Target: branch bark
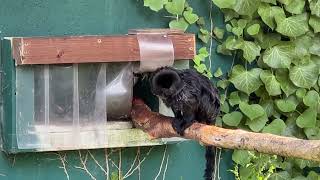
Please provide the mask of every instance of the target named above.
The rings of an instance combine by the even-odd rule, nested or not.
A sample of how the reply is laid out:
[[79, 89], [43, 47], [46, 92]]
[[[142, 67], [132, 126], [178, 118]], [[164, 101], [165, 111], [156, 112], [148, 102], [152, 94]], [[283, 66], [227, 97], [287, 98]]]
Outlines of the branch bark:
[[[196, 140], [208, 145], [212, 145], [218, 147], [230, 149], [238, 149], [251, 150], [268, 154], [273, 154], [288, 157], [293, 157], [320, 162], [320, 140], [306, 140], [289, 137], [280, 136], [264, 133], [259, 133], [249, 132], [238, 129], [226, 129], [214, 126], [197, 123], [195, 123], [185, 130], [183, 138]], [[134, 99], [131, 115], [134, 124], [137, 128], [141, 129], [150, 135], [152, 139], [160, 138], [179, 137], [179, 136], [174, 130], [171, 125], [172, 119], [171, 117], [164, 116], [156, 112], [152, 112], [142, 100]]]

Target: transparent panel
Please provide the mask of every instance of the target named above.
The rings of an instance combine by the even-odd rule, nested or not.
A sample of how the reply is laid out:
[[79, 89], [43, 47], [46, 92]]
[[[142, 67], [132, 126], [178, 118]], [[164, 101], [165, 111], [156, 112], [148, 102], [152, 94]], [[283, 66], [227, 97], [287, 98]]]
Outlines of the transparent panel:
[[[74, 95], [74, 87], [74, 79], [73, 73], [74, 65], [50, 65], [49, 70], [45, 64], [44, 68], [44, 72], [43, 76], [47, 77], [49, 73], [49, 82], [45, 77], [43, 84], [45, 84], [45, 91], [48, 91], [48, 95], [41, 97], [39, 101], [45, 102], [45, 107], [48, 106], [49, 119], [47, 120], [45, 119], [50, 126], [50, 132], [53, 131], [53, 132], [66, 131], [73, 128], [73, 108], [74, 108], [73, 104], [74, 100], [73, 101]], [[35, 82], [39, 77], [41, 80], [41, 76], [35, 76]], [[49, 100], [49, 103], [45, 101]], [[37, 92], [37, 89], [34, 90]]]
[[107, 66], [107, 73], [108, 71], [107, 80], [107, 95], [108, 99], [107, 103], [108, 111], [108, 118], [111, 120], [123, 120], [127, 119], [130, 114], [132, 102], [133, 91], [132, 86], [133, 88], [133, 68], [131, 63], [109, 63]]
[[118, 120], [126, 119], [130, 114], [132, 98], [133, 78], [132, 65], [129, 63], [102, 63], [98, 64], [48, 65], [26, 66], [17, 66], [16, 73], [16, 127], [18, 148], [23, 149], [34, 149], [49, 150], [91, 148], [99, 148], [104, 147], [107, 143], [107, 130], [106, 126], [107, 118]]
[[79, 119], [80, 119], [79, 123], [82, 129], [93, 129], [92, 125], [99, 123], [104, 123], [107, 118], [106, 95], [106, 64], [80, 64], [79, 67], [79, 79], [78, 83], [79, 95]]

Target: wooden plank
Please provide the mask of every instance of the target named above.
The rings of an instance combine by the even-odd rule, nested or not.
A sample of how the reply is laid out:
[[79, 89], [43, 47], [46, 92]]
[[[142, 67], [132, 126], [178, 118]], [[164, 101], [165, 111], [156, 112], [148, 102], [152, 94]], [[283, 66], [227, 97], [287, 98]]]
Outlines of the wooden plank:
[[[27, 37], [11, 38], [12, 42], [13, 56], [16, 61], [16, 64], [50, 64], [73, 63], [82, 63], [105, 62], [139, 61], [140, 59], [139, 47], [136, 35], [120, 35], [118, 36], [79, 36], [57, 37]], [[175, 59], [193, 59], [195, 55], [195, 38], [194, 34], [183, 34], [169, 34], [168, 36], [172, 39], [174, 50]]]

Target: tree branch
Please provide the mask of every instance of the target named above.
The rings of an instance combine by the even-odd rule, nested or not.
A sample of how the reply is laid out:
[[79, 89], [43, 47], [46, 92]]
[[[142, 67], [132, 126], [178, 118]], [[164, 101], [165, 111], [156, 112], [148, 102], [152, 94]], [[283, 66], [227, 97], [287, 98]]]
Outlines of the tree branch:
[[[320, 140], [304, 140], [290, 137], [286, 137], [263, 133], [248, 132], [240, 129], [226, 129], [214, 126], [197, 123], [195, 123], [184, 131], [184, 138], [197, 140], [207, 145], [212, 145], [218, 147], [230, 149], [237, 149], [252, 150], [263, 153], [270, 154], [274, 154], [282, 156], [299, 158], [303, 159], [316, 161], [320, 162]], [[131, 115], [133, 120], [134, 125], [138, 128], [143, 130], [150, 135], [152, 139], [174, 137], [180, 137], [174, 130], [171, 125], [172, 119], [171, 117], [164, 116], [156, 112], [152, 112], [142, 100], [134, 99]]]

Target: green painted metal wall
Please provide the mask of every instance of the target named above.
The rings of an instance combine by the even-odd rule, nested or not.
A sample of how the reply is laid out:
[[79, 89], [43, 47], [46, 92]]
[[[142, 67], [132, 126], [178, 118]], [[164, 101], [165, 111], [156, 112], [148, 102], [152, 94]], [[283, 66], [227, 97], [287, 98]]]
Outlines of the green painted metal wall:
[[[55, 180], [66, 179], [77, 180], [82, 180], [95, 178], [99, 180], [106, 179], [105, 172], [98, 166], [100, 165], [106, 170], [106, 153], [111, 160], [108, 161], [110, 178], [118, 172], [117, 166], [121, 165], [122, 174], [126, 174], [130, 168], [138, 152], [141, 161], [143, 161], [141, 168], [136, 170], [126, 179], [133, 180], [140, 179], [144, 180], [155, 179], [158, 175], [162, 160], [163, 158], [163, 165], [160, 173], [157, 179], [163, 179], [163, 171], [167, 180], [201, 180], [204, 168], [204, 148], [197, 143], [190, 141], [166, 146], [132, 148], [116, 149], [100, 150], [39, 153], [26, 153], [14, 155], [8, 155], [4, 153], [0, 153], [0, 180]], [[84, 0], [34, 0], [30, 1], [22, 0], [0, 0], [0, 37], [21, 36], [89, 35], [110, 34], [125, 34], [129, 28], [161, 28], [166, 27], [169, 19], [165, 17], [165, 13], [155, 13], [143, 7], [143, 0], [96, 0], [92, 1]], [[232, 174], [227, 170], [233, 167], [229, 152], [223, 152], [220, 168], [220, 175], [223, 180], [233, 179]], [[231, 61], [229, 57], [219, 56], [214, 52], [215, 44], [213, 44], [213, 48], [212, 55], [213, 59], [212, 70], [215, 70], [219, 65], [223, 69], [228, 69]], [[191, 4], [195, 7], [195, 12], [208, 18], [209, 6], [210, 0], [207, 4], [202, 0], [192, 0]], [[214, 25], [222, 26], [223, 22], [221, 13], [214, 7], [212, 11]], [[84, 169], [81, 163], [80, 156], [85, 161], [88, 172]], [[165, 165], [168, 160], [167, 169]], [[66, 171], [62, 168], [65, 167]], [[132, 168], [134, 170], [136, 166]]]

